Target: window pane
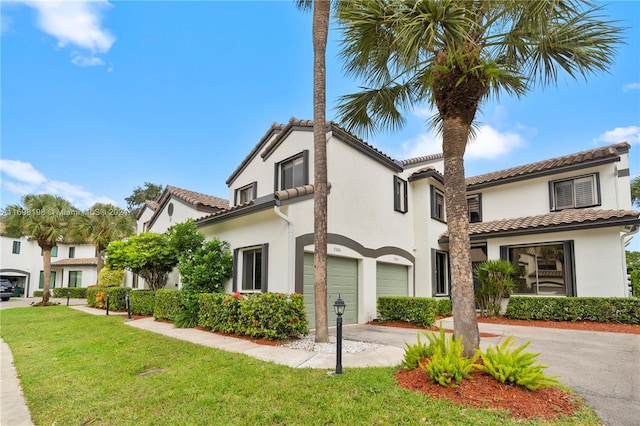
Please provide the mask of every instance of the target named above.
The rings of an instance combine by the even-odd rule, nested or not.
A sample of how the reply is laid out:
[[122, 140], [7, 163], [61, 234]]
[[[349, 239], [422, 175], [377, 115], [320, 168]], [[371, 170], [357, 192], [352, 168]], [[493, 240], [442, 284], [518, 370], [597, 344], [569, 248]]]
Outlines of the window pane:
[[243, 271], [242, 290], [253, 290], [254, 270], [254, 250], [248, 250], [243, 253]]
[[51, 250], [51, 257], [57, 257], [58, 253], [58, 246], [54, 246]]
[[69, 253], [68, 257], [70, 258], [74, 258], [75, 256], [75, 247], [69, 247]]
[[517, 278], [517, 284], [514, 293], [521, 294], [556, 295], [561, 296], [566, 294], [565, 264], [563, 243], [520, 247], [509, 249], [509, 258], [519, 269], [519, 275]]
[[20, 241], [15, 241], [13, 242], [12, 253], [15, 254], [20, 254]]
[[570, 208], [574, 207], [573, 200], [573, 185], [572, 181], [556, 182], [554, 186], [555, 193], [556, 209]]
[[304, 158], [300, 157], [293, 160], [293, 182], [292, 187], [296, 187], [301, 186], [305, 184], [304, 179], [304, 174], [303, 159]]
[[262, 252], [257, 250], [254, 257], [255, 261], [254, 268], [255, 273], [254, 276], [254, 289], [258, 290], [261, 289], [262, 273], [261, 274], [262, 258]]
[[590, 206], [595, 204], [594, 200], [593, 181], [592, 177], [585, 177], [587, 178], [575, 179], [575, 187], [576, 207]]

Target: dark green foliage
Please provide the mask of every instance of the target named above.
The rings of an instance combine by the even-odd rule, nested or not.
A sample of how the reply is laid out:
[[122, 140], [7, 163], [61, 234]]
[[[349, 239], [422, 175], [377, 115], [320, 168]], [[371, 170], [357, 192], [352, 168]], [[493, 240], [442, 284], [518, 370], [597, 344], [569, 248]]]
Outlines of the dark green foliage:
[[[627, 272], [630, 276], [631, 282], [631, 292], [634, 297], [640, 297], [640, 252], [630, 251], [625, 251], [626, 256]], [[640, 183], [640, 179], [636, 178], [636, 184]]]
[[391, 296], [379, 297], [377, 302], [378, 320], [385, 321], [402, 321], [426, 327], [433, 325], [435, 321], [436, 309], [437, 304], [436, 299], [430, 298]]
[[536, 363], [539, 353], [523, 352], [530, 343], [529, 341], [515, 349], [511, 350], [512, 343], [512, 336], [508, 336], [500, 345], [496, 345], [495, 348], [489, 346], [485, 352], [477, 351], [483, 361], [482, 371], [492, 376], [502, 383], [508, 383], [520, 385], [530, 390], [554, 386], [559, 383], [556, 377], [545, 376], [543, 372], [547, 367]]
[[451, 299], [436, 299], [436, 315], [442, 317], [452, 316], [452, 303]]
[[89, 287], [86, 292], [87, 304], [90, 307], [98, 307], [98, 305], [96, 301], [96, 296], [99, 291], [104, 291], [101, 289], [96, 288], [98, 287], [92, 286], [94, 287]]
[[640, 324], [640, 299], [634, 298], [606, 298], [586, 297], [582, 298], [552, 297], [538, 298], [540, 297], [512, 296], [509, 301], [505, 315], [507, 318], [531, 320], [570, 321], [584, 321], [605, 322], [629, 324]]
[[502, 299], [513, 291], [515, 284], [514, 274], [517, 274], [517, 269], [511, 262], [504, 260], [488, 260], [478, 265], [475, 271], [475, 275], [479, 282], [475, 292], [476, 306], [479, 309], [482, 316], [496, 316], [500, 314], [501, 304]]
[[155, 319], [173, 321], [182, 310], [181, 305], [181, 299], [180, 290], [166, 289], [160, 289], [156, 291], [155, 300], [155, 305], [153, 314]]
[[87, 288], [77, 287], [64, 287], [60, 288], [53, 288], [53, 297], [58, 298], [66, 298], [69, 291], [69, 298], [86, 298]]
[[307, 334], [307, 323], [303, 296], [298, 294], [289, 295], [280, 293], [259, 293], [246, 296], [236, 293], [232, 295], [224, 294], [199, 294], [200, 305], [199, 318], [199, 325], [212, 331], [257, 337], [273, 340], [281, 340], [294, 336]]
[[98, 287], [104, 287], [102, 288], [111, 287], [117, 287], [122, 286], [125, 280], [125, 273], [124, 269], [116, 269], [112, 270], [108, 268], [103, 268], [100, 272], [98, 278]]
[[108, 304], [109, 310], [116, 311], [127, 311], [126, 302], [126, 293], [131, 291], [131, 288], [121, 287], [109, 287], [111, 288], [100, 289], [108, 295]]
[[135, 218], [146, 201], [157, 201], [163, 191], [163, 186], [161, 185], [148, 182], [144, 182], [144, 188], [138, 186], [134, 188], [132, 194], [128, 197], [124, 198], [127, 204], [127, 207], [132, 217]]
[[424, 333], [429, 341], [430, 351], [434, 354], [423, 364], [419, 366], [428, 373], [432, 380], [442, 386], [453, 387], [457, 387], [463, 379], [468, 379], [473, 371], [477, 369], [476, 361], [479, 356], [477, 353], [472, 359], [465, 356], [461, 337], [456, 339], [453, 335], [446, 336], [444, 329], [440, 327], [440, 333]]
[[154, 313], [155, 305], [155, 291], [151, 290], [134, 290], [130, 292], [130, 309], [132, 314], [139, 315], [151, 315]]

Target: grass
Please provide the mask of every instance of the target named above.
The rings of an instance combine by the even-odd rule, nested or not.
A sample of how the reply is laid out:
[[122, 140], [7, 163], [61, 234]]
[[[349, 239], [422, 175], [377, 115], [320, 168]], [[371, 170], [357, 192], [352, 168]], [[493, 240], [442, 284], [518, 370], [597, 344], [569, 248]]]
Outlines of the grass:
[[[36, 425], [274, 425], [278, 424], [313, 425], [395, 425], [399, 424], [442, 425], [529, 425], [546, 423], [510, 419], [507, 413], [464, 407], [402, 389], [392, 377], [398, 368], [346, 369], [343, 376], [329, 376], [325, 370], [296, 369], [261, 361], [247, 356], [204, 347], [127, 326], [122, 316], [92, 316], [64, 306], [41, 308], [17, 308], [0, 311], [0, 336], [10, 346], [32, 417]], [[574, 417], [561, 419], [551, 424], [564, 425], [600, 425], [592, 410], [586, 407]], [[155, 374], [139, 375], [157, 370]]]

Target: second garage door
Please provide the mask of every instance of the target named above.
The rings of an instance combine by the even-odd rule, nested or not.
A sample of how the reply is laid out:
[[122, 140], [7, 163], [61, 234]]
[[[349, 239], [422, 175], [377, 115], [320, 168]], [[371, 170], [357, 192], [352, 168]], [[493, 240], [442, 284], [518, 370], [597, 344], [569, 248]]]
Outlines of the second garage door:
[[[328, 296], [327, 304], [329, 324], [331, 326], [335, 325], [336, 320], [336, 316], [334, 312], [333, 305], [339, 294], [345, 302], [346, 308], [343, 318], [343, 323], [348, 324], [357, 323], [358, 315], [357, 311], [358, 301], [358, 263], [356, 259], [328, 256], [327, 261], [327, 292]], [[304, 298], [309, 326], [310, 329], [315, 328], [315, 308], [314, 285], [314, 265], [313, 254], [306, 253], [304, 260]]]
[[377, 270], [376, 281], [377, 297], [386, 296], [408, 296], [408, 266], [386, 263], [378, 262], [376, 269]]

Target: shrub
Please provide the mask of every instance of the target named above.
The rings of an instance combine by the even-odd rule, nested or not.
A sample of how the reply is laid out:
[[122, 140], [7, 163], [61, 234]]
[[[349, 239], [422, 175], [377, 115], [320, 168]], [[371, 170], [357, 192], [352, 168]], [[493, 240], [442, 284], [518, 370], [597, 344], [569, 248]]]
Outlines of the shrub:
[[107, 296], [109, 310], [116, 311], [127, 311], [126, 302], [126, 293], [131, 291], [131, 288], [121, 287], [110, 287], [101, 289], [101, 290], [105, 292]]
[[483, 361], [482, 371], [492, 376], [502, 383], [508, 383], [520, 385], [530, 390], [534, 390], [540, 388], [553, 386], [559, 383], [556, 377], [545, 376], [543, 372], [546, 366], [535, 363], [539, 353], [523, 352], [530, 343], [529, 341], [515, 349], [511, 350], [513, 343], [511, 339], [512, 336], [508, 336], [500, 345], [496, 345], [494, 350], [490, 345], [485, 352], [477, 351]]
[[443, 386], [452, 387], [457, 387], [463, 379], [470, 378], [471, 373], [477, 369], [476, 361], [479, 355], [477, 354], [471, 359], [463, 355], [462, 337], [457, 339], [452, 335], [446, 338], [444, 329], [441, 328], [439, 334], [433, 333], [425, 334], [429, 340], [429, 347], [432, 347], [433, 354], [426, 363], [420, 365], [421, 368], [425, 370], [433, 381]]
[[113, 287], [118, 287], [124, 285], [125, 275], [125, 271], [121, 269], [117, 270], [111, 270], [105, 267], [100, 272], [98, 278], [98, 287], [104, 288]]
[[130, 294], [130, 309], [132, 314], [139, 315], [153, 315], [155, 306], [155, 291], [151, 290], [133, 290]]
[[640, 299], [632, 298], [606, 298], [586, 297], [582, 298], [566, 297], [548, 297], [542, 298], [536, 297], [512, 296], [509, 301], [505, 315], [508, 318], [530, 320], [571, 321], [583, 321], [606, 322], [629, 324], [640, 324]]
[[435, 321], [436, 306], [437, 304], [436, 299], [432, 298], [406, 297], [398, 296], [386, 296], [378, 298], [377, 303], [378, 319], [384, 321], [401, 321], [427, 327], [432, 326]]
[[68, 292], [70, 298], [86, 298], [87, 288], [77, 287], [66, 287], [61, 288], [53, 288], [53, 297], [60, 298], [66, 298]]
[[97, 295], [99, 292], [103, 292], [103, 290], [99, 289], [95, 286], [91, 286], [87, 288], [86, 295], [87, 301], [87, 305], [91, 307], [100, 307], [102, 306], [98, 306], [98, 302], [96, 299]]
[[168, 289], [158, 289], [155, 294], [155, 303], [153, 315], [155, 319], [173, 321], [181, 311], [180, 294], [180, 290]]
[[308, 324], [306, 319], [303, 295], [298, 294], [266, 293], [251, 294], [246, 297], [237, 292], [233, 295], [223, 294], [200, 294], [199, 299], [200, 304], [199, 319], [199, 325], [213, 331], [245, 335], [273, 340], [278, 339], [284, 339], [301, 334], [306, 336]]
[[33, 292], [34, 296], [35, 297], [43, 297], [43, 291], [39, 290]]
[[412, 345], [408, 343], [405, 343], [406, 346], [404, 356], [400, 366], [408, 370], [413, 370], [418, 367], [423, 360], [433, 355], [434, 347], [426, 343], [423, 343], [420, 338], [420, 332], [417, 335], [417, 343]]
[[452, 301], [449, 299], [436, 299], [436, 315], [442, 317], [451, 316], [452, 312]]
[[517, 271], [516, 267], [510, 262], [505, 260], [488, 260], [478, 265], [474, 273], [479, 282], [475, 292], [476, 305], [480, 310], [481, 316], [496, 316], [500, 314], [501, 304], [502, 299], [513, 291], [515, 284], [513, 276]]

